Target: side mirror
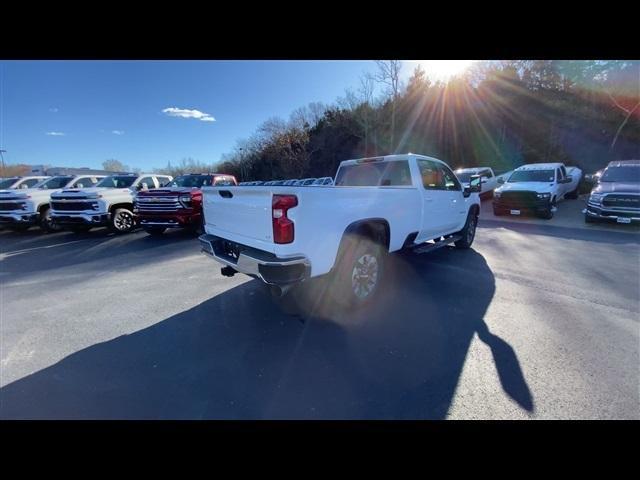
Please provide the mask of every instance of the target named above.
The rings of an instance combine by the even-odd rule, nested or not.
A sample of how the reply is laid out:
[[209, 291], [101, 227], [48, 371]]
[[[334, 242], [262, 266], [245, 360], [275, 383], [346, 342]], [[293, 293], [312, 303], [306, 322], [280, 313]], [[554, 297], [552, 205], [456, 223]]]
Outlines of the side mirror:
[[505, 179], [503, 177], [499, 177], [497, 181], [498, 184], [503, 184], [505, 183]]
[[469, 185], [464, 187], [463, 191], [463, 195], [465, 198], [470, 196], [471, 193], [480, 193], [481, 191], [482, 180], [481, 176], [477, 175], [471, 175]]

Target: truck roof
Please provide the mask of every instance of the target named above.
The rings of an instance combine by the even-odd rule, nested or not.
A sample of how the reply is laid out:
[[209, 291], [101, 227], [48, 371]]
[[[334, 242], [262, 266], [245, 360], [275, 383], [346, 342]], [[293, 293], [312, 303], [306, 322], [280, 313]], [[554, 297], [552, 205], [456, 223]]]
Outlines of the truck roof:
[[491, 170], [491, 167], [471, 167], [467, 168], [459, 168], [454, 171], [456, 172], [475, 172], [483, 170]]
[[637, 166], [635, 167], [640, 166], [640, 160], [620, 160], [616, 161], [613, 161], [609, 162], [608, 167], [616, 167], [633, 166], [631, 167]]
[[436, 158], [418, 154], [408, 153], [406, 154], [397, 154], [382, 156], [371, 157], [367, 157], [355, 159], [351, 159], [340, 162], [339, 166], [351, 165], [361, 163], [367, 163], [384, 162], [398, 160], [408, 160], [411, 158], [418, 158], [432, 160], [443, 163], [445, 163], [441, 160]]
[[558, 168], [565, 166], [563, 163], [556, 162], [554, 163], [541, 163], [522, 165], [515, 170], [546, 170]]

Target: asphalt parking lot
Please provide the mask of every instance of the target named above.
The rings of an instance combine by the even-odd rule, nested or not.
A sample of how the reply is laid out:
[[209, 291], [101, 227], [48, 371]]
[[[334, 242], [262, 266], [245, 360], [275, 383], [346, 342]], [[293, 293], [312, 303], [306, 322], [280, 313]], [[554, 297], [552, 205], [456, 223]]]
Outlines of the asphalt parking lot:
[[284, 419], [640, 419], [640, 236], [637, 228], [622, 225], [588, 226], [572, 219], [582, 200], [564, 202], [552, 221], [490, 216], [490, 203], [484, 202], [477, 237], [471, 251], [446, 248], [426, 255], [391, 255], [385, 290], [373, 306], [354, 315], [338, 311], [325, 293], [322, 279], [290, 298], [284, 308], [274, 304], [260, 283], [245, 276], [221, 277], [218, 264], [200, 254], [197, 240], [185, 232], [173, 232], [156, 239], [140, 231], [118, 237], [99, 229], [83, 235], [0, 232], [0, 418], [93, 419]]

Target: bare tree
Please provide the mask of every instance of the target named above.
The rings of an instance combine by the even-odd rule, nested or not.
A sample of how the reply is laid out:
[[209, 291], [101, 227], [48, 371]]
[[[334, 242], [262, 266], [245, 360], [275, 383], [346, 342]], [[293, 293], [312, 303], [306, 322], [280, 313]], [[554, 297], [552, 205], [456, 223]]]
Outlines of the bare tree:
[[376, 63], [378, 67], [378, 72], [374, 75], [375, 80], [387, 86], [387, 92], [391, 99], [391, 106], [392, 110], [391, 115], [391, 129], [390, 148], [392, 154], [395, 150], [395, 146], [394, 142], [395, 138], [395, 122], [397, 102], [400, 92], [400, 72], [402, 65], [400, 60], [378, 60]]

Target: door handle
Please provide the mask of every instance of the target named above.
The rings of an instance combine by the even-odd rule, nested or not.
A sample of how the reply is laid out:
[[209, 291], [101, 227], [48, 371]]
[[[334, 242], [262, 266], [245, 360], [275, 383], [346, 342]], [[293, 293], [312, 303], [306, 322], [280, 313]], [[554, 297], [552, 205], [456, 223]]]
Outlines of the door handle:
[[434, 201], [433, 200], [433, 199], [429, 197], [425, 197], [425, 201], [430, 202]]

